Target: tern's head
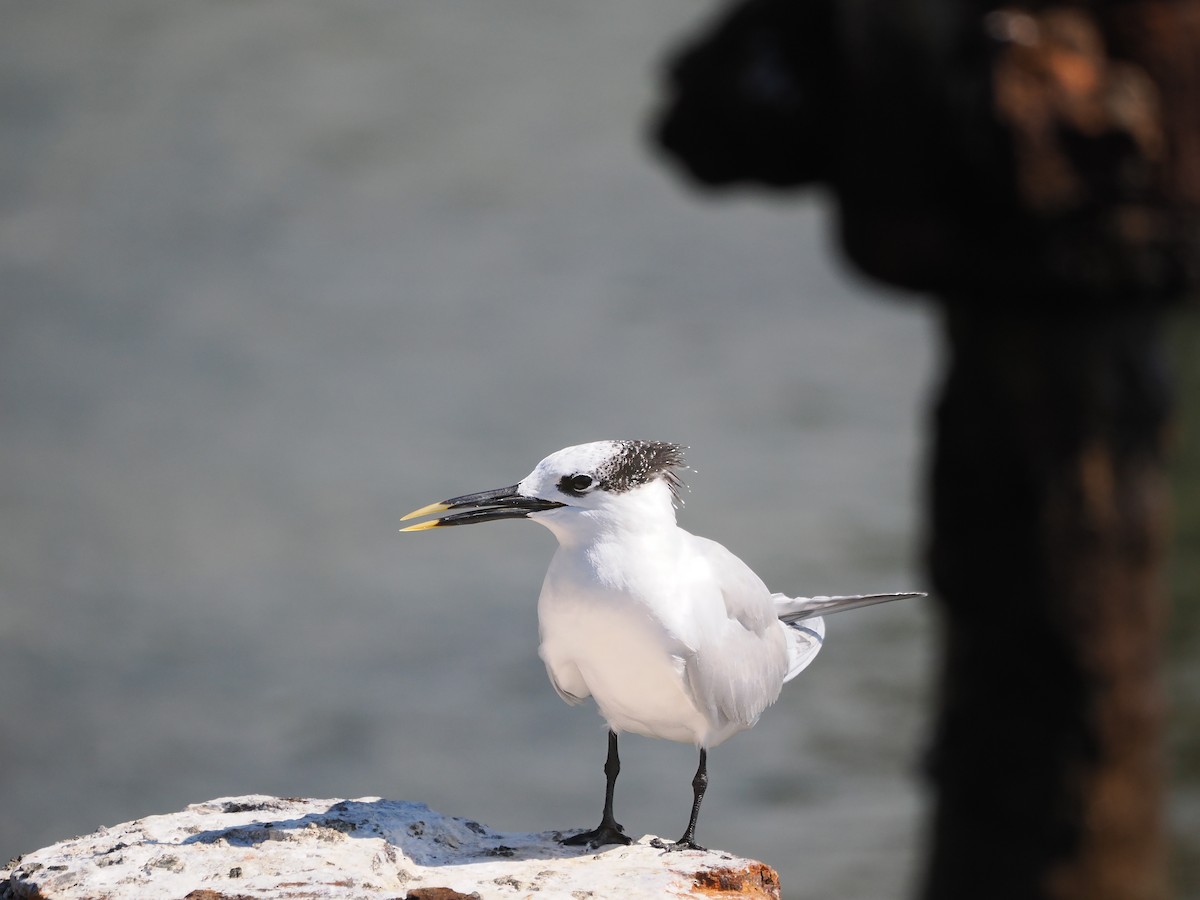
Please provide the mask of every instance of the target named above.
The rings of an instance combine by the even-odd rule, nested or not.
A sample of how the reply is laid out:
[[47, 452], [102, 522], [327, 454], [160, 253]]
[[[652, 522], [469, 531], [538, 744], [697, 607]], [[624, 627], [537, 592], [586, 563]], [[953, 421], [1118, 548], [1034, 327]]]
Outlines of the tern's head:
[[677, 471], [686, 467], [681, 445], [656, 441], [616, 440], [577, 445], [557, 451], [541, 461], [529, 475], [513, 486], [452, 498], [409, 513], [404, 519], [454, 510], [464, 511], [401, 529], [411, 531], [512, 518], [530, 518], [552, 529], [559, 537], [588, 523], [649, 523], [665, 519], [674, 522], [674, 505], [682, 484]]

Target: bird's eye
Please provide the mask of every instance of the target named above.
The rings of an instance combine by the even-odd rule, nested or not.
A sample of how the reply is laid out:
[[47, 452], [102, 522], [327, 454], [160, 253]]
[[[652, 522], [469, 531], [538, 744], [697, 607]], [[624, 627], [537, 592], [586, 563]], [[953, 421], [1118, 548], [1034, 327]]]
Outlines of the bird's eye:
[[593, 477], [583, 474], [575, 474], [577, 475], [565, 476], [560, 480], [558, 486], [561, 491], [570, 495], [577, 496], [581, 495], [591, 487], [593, 483]]

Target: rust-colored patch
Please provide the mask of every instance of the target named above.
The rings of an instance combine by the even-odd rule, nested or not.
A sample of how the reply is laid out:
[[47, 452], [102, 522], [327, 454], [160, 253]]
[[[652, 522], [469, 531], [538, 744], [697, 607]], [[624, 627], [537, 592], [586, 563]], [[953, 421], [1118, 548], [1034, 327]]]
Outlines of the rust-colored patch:
[[1035, 13], [1015, 8], [1001, 8], [988, 15], [987, 26], [998, 47], [993, 64], [993, 86], [997, 118], [1010, 129], [1018, 190], [1025, 208], [1040, 214], [1056, 215], [1106, 202], [1114, 194], [1122, 199], [1140, 195], [1149, 183], [1151, 168], [1164, 160], [1166, 143], [1160, 94], [1156, 84], [1141, 67], [1110, 55], [1096, 15], [1084, 9], [1056, 7]]
[[416, 888], [409, 891], [404, 900], [479, 900], [480, 894], [475, 893], [466, 894], [447, 887], [427, 887], [425, 888]]
[[780, 900], [781, 892], [779, 877], [775, 870], [761, 863], [754, 863], [746, 867], [738, 869], [726, 867], [709, 868], [695, 873], [693, 890], [695, 894], [716, 897], [729, 894], [749, 898], [762, 898], [762, 900]]

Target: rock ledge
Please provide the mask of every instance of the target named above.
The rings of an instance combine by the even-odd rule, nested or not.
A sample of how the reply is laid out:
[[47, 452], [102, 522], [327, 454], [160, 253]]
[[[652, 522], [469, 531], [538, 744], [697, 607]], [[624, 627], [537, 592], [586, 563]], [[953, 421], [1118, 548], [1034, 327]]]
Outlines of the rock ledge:
[[778, 875], [767, 865], [716, 851], [665, 853], [649, 846], [649, 834], [631, 846], [588, 851], [558, 845], [559, 832], [501, 834], [474, 821], [440, 815], [422, 804], [369, 798], [350, 800], [284, 799], [258, 795], [211, 800], [172, 814], [138, 819], [29, 853], [0, 870], [0, 900], [294, 900], [454, 900], [458, 898], [636, 898], [641, 897], [780, 898]]

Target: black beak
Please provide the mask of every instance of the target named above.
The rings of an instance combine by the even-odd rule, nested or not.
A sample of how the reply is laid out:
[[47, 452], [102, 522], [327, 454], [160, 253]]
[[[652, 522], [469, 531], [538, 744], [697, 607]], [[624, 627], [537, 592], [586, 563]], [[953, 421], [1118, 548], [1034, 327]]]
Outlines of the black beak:
[[524, 496], [517, 493], [518, 484], [507, 487], [460, 496], [423, 507], [402, 517], [402, 521], [418, 517], [456, 509], [465, 509], [466, 511], [402, 528], [401, 531], [418, 531], [434, 528], [526, 517], [531, 513], [561, 507], [563, 503]]

